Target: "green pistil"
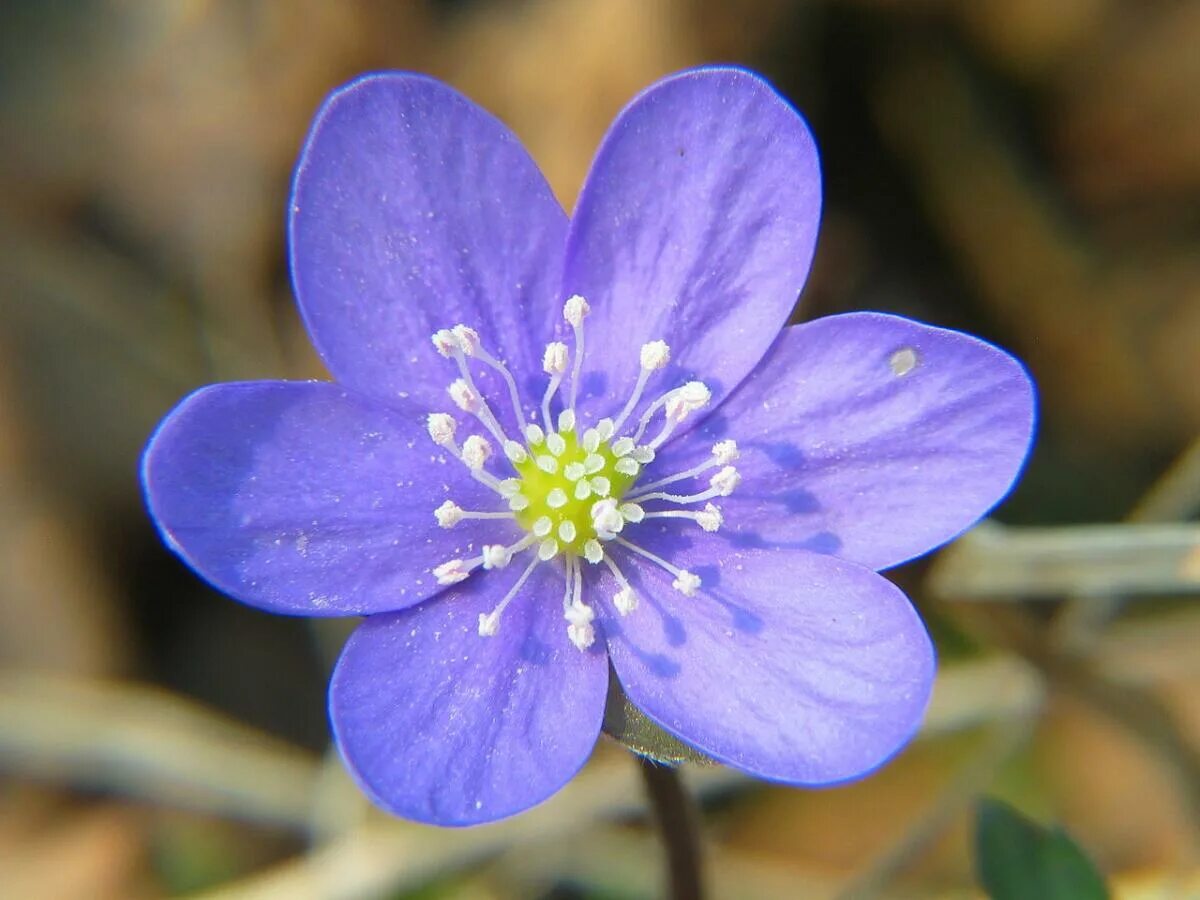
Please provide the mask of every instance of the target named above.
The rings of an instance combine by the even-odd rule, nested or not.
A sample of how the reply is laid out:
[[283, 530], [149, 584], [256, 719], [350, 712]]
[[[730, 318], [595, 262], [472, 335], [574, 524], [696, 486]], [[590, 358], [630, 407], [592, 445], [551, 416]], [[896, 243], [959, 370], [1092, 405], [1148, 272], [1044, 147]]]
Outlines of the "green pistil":
[[[515, 514], [517, 523], [531, 533], [537, 520], [547, 516], [553, 525], [547, 537], [558, 541], [560, 551], [582, 555], [585, 543], [597, 537], [592, 521], [591, 507], [605, 496], [618, 500], [627, 492], [638, 476], [622, 474], [614, 469], [617, 459], [607, 442], [601, 442], [594, 453], [604, 461], [604, 466], [575, 480], [568, 479], [566, 472], [573, 464], [584, 466], [590, 454], [579, 443], [573, 431], [560, 432], [566, 446], [559, 456], [552, 455], [544, 442], [529, 448], [530, 458], [514, 465], [521, 484], [520, 493], [529, 500], [529, 506]], [[609, 490], [606, 496], [594, 492], [584, 499], [577, 499], [576, 490], [580, 479], [590, 483], [598, 476], [608, 479]], [[539, 468], [536, 461], [539, 456], [552, 456], [559, 466], [554, 474], [548, 473]], [[556, 488], [567, 496], [567, 502], [559, 508], [552, 508], [547, 500]], [[560, 525], [567, 520], [575, 525], [575, 537], [568, 541], [561, 538]]]

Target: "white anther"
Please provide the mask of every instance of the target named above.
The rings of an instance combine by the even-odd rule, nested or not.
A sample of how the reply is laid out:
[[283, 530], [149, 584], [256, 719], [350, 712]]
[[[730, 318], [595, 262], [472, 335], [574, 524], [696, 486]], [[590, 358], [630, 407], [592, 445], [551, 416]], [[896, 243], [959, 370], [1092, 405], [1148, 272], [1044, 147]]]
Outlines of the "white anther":
[[503, 498], [510, 498], [515, 496], [520, 493], [521, 485], [521, 481], [515, 477], [501, 480], [498, 484], [497, 489]]
[[677, 576], [672, 582], [672, 586], [686, 596], [694, 596], [696, 592], [701, 585], [701, 579], [693, 573], [684, 570], [679, 572]]
[[440, 329], [431, 336], [431, 340], [437, 351], [442, 356], [447, 358], [451, 357], [456, 349], [458, 349], [458, 340], [450, 329]]
[[670, 360], [670, 350], [667, 344], [661, 340], [656, 340], [642, 345], [640, 352], [640, 363], [642, 369], [651, 371], [663, 369]]
[[432, 571], [439, 585], [451, 585], [465, 580], [470, 574], [472, 566], [466, 561], [461, 559], [453, 559], [436, 566]]
[[595, 427], [601, 441], [606, 441], [610, 439], [615, 430], [615, 425], [613, 419], [606, 417], [597, 422]]
[[441, 446], [446, 446], [453, 443], [456, 430], [456, 423], [452, 416], [444, 413], [432, 413], [427, 418], [427, 428], [432, 441]]
[[524, 447], [516, 441], [510, 439], [504, 442], [504, 451], [507, 458], [515, 464], [523, 463], [527, 460], [528, 455]]
[[[540, 559], [534, 558], [530, 562], [521, 575], [493, 610], [486, 614], [480, 614], [478, 629], [480, 635], [485, 637], [494, 635], [498, 632], [501, 615], [509, 603], [514, 599], [539, 563]], [[529, 544], [524, 541], [515, 546], [522, 549]]]
[[439, 525], [443, 528], [448, 528], [452, 527], [462, 520], [464, 510], [452, 501], [447, 500], [437, 508], [434, 512], [435, 517]]
[[614, 456], [618, 458], [624, 457], [631, 453], [635, 448], [635, 443], [630, 437], [626, 436], [619, 439], [612, 444], [611, 450]]
[[490, 637], [498, 633], [500, 621], [500, 614], [494, 611], [486, 614], [479, 614], [478, 625], [478, 634], [483, 637]]
[[484, 438], [478, 435], [471, 435], [464, 441], [462, 449], [462, 457], [468, 468], [476, 471], [480, 470], [492, 454], [491, 444]]
[[685, 384], [670, 395], [665, 404], [665, 413], [668, 420], [677, 423], [681, 422], [689, 415], [707, 405], [711, 399], [711, 392], [706, 385], [698, 381], [693, 381]]
[[530, 504], [529, 499], [519, 493], [508, 500], [508, 505], [510, 510], [517, 512], [527, 509]]
[[599, 541], [593, 538], [585, 542], [583, 549], [585, 559], [592, 564], [598, 564], [604, 559], [604, 551]]
[[593, 492], [602, 497], [607, 497], [611, 490], [611, 482], [607, 477], [598, 475], [590, 479], [591, 488]]
[[655, 450], [648, 446], [640, 446], [634, 448], [629, 455], [637, 462], [642, 465], [646, 465], [653, 461], [656, 455]]
[[558, 471], [558, 460], [554, 457], [546, 454], [542, 454], [535, 457], [535, 464], [539, 469], [548, 474], [556, 474]]
[[549, 516], [542, 516], [536, 520], [532, 528], [533, 533], [540, 538], [548, 537], [553, 528], [553, 523]]
[[628, 502], [620, 505], [618, 509], [622, 516], [627, 522], [640, 523], [645, 517], [645, 512], [643, 508], [636, 503]]
[[565, 452], [566, 446], [565, 439], [559, 434], [555, 433], [551, 433], [546, 436], [546, 448], [555, 456], [560, 456]]
[[592, 624], [595, 617], [594, 611], [588, 606], [577, 600], [564, 610], [564, 617], [568, 623], [567, 633], [570, 640], [581, 651], [588, 649], [595, 642], [595, 630]]
[[536, 553], [540, 561], [547, 561], [551, 559], [558, 553], [559, 547], [557, 541], [552, 538], [548, 538], [541, 542]]
[[594, 428], [589, 428], [584, 433], [581, 439], [581, 444], [583, 448], [587, 453], [592, 454], [596, 452], [599, 447], [600, 441], [600, 436], [598, 431]]
[[638, 604], [638, 597], [631, 587], [626, 585], [613, 595], [612, 600], [614, 606], [620, 615], [626, 616], [637, 608]]
[[536, 424], [530, 424], [525, 427], [524, 432], [527, 443], [533, 446], [540, 445], [545, 439], [545, 433], [541, 427]]
[[570, 432], [574, 431], [576, 420], [576, 415], [574, 409], [567, 409], [560, 412], [558, 419], [558, 432]]
[[477, 332], [473, 329], [463, 324], [457, 324], [450, 330], [457, 341], [458, 347], [466, 356], [473, 357], [479, 351], [481, 344], [480, 338]]
[[710, 502], [706, 504], [704, 510], [695, 513], [694, 518], [701, 528], [707, 532], [717, 532], [723, 523], [723, 516], [719, 508]]
[[590, 307], [586, 300], [581, 296], [577, 294], [572, 296], [564, 303], [563, 316], [566, 321], [575, 328], [579, 328], [582, 324], [584, 318], [590, 311]]
[[594, 503], [590, 511], [594, 530], [600, 538], [605, 539], [620, 532], [624, 526], [624, 520], [619, 511], [617, 502], [609, 497]]
[[730, 439], [720, 441], [714, 444], [712, 449], [712, 453], [718, 463], [722, 465], [726, 465], [735, 461], [740, 458], [740, 452], [735, 441]]
[[587, 500], [592, 494], [592, 487], [588, 480], [580, 479], [575, 485], [573, 493], [576, 499], [581, 500]]
[[546, 496], [546, 504], [552, 509], [559, 509], [566, 505], [568, 501], [568, 497], [563, 489], [555, 487]]
[[483, 545], [481, 551], [483, 562], [483, 569], [488, 570], [495, 568], [504, 568], [508, 563], [510, 558], [508, 550], [505, 546], [497, 544], [491, 545]]
[[561, 522], [557, 530], [558, 536], [560, 540], [566, 543], [570, 543], [574, 541], [577, 535], [577, 528], [574, 522], [568, 519]]
[[586, 474], [592, 475], [601, 472], [605, 467], [605, 460], [603, 456], [594, 453], [587, 455], [583, 463]]
[[618, 473], [629, 476], [636, 476], [640, 468], [639, 464], [632, 457], [626, 457], [615, 461], [614, 468]]
[[463, 411], [473, 413], [479, 412], [482, 407], [482, 399], [468, 384], [465, 379], [458, 378], [447, 388], [454, 403]]
[[710, 486], [717, 491], [719, 496], [729, 496], [741, 482], [740, 473], [732, 466], [723, 466], [710, 480]]
[[578, 462], [573, 462], [566, 465], [563, 470], [563, 475], [568, 481], [575, 482], [582, 478], [586, 473], [584, 465]]
[[569, 354], [566, 344], [559, 342], [551, 342], [546, 346], [543, 357], [543, 369], [547, 374], [562, 376], [566, 371], [568, 366]]

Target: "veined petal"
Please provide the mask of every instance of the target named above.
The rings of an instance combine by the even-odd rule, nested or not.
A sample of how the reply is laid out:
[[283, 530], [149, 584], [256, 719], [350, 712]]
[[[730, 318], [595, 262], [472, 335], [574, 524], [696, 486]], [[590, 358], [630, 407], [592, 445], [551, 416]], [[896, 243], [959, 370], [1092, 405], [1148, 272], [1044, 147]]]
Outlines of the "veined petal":
[[879, 570], [929, 552], [973, 525], [1009, 492], [1029, 452], [1035, 417], [1034, 387], [1019, 362], [996, 347], [967, 335], [884, 314], [856, 313], [825, 318], [789, 328], [754, 374], [680, 446], [674, 444], [655, 462], [661, 471], [676, 471], [708, 452], [712, 440], [734, 438], [743, 453], [737, 465], [743, 476], [739, 490], [721, 502], [725, 520], [722, 534], [738, 546], [798, 547], [838, 556]]
[[149, 508], [167, 544], [216, 587], [245, 603], [274, 612], [318, 616], [365, 614], [404, 608], [442, 590], [429, 570], [447, 559], [474, 553], [482, 541], [513, 540], [520, 530], [508, 522], [464, 521], [450, 530], [439, 529], [432, 511], [447, 499], [482, 510], [504, 508], [498, 497], [471, 479], [462, 465], [430, 441], [421, 414], [410, 406], [381, 407], [322, 382], [256, 382], [214, 385], [191, 394], [160, 424], [143, 457], [143, 482]]
[[434, 600], [400, 613], [372, 617], [350, 636], [334, 673], [330, 693], [330, 713], [340, 751], [353, 776], [378, 805], [400, 816], [432, 824], [458, 826], [492, 821], [523, 811], [557, 792], [585, 763], [599, 735], [607, 687], [607, 659], [599, 642], [585, 653], [572, 646], [557, 608], [562, 589], [561, 568], [542, 564], [503, 613], [498, 633], [486, 638], [478, 635], [478, 617], [489, 612], [514, 582], [521, 567], [518, 560], [507, 569], [474, 577]]
[[731, 68], [706, 68], [685, 72], [655, 84], [632, 101], [613, 123], [593, 163], [570, 225], [564, 276], [565, 294], [580, 293], [590, 301], [582, 407], [598, 414], [613, 412], [629, 393], [639, 372], [638, 347], [661, 338], [671, 347], [672, 359], [661, 384], [672, 387], [691, 376], [705, 381], [717, 403], [759, 362], [795, 305], [813, 259], [821, 202], [818, 153], [804, 121], [765, 81], [747, 71]]
[[[540, 393], [540, 356], [560, 317], [559, 276], [567, 219], [539, 171], [515, 137], [501, 122], [449, 87], [426, 77], [401, 72], [365, 76], [335, 92], [317, 114], [295, 174], [289, 213], [291, 272], [300, 307], [312, 339], [337, 381], [385, 403], [408, 394], [434, 407], [445, 403], [445, 387], [457, 374], [429, 343], [433, 332], [462, 322], [478, 331], [490, 353], [506, 360], [519, 379], [531, 375], [539, 379], [527, 396]], [[502, 396], [503, 386], [490, 372], [480, 371], [479, 380], [495, 396]]]
[[[661, 726], [708, 755], [758, 777], [794, 784], [828, 784], [863, 776], [894, 755], [916, 731], [929, 698], [934, 671], [933, 647], [917, 614], [903, 594], [887, 580], [863, 567], [800, 550], [738, 550], [703, 533], [691, 540], [676, 533], [645, 542], [646, 546], [702, 578], [697, 594], [686, 598], [671, 587], [672, 575], [628, 553], [619, 561], [642, 601], [630, 615], [617, 618], [607, 604], [601, 604], [612, 664], [629, 699]], [[612, 590], [611, 578], [602, 573], [600, 591]]]

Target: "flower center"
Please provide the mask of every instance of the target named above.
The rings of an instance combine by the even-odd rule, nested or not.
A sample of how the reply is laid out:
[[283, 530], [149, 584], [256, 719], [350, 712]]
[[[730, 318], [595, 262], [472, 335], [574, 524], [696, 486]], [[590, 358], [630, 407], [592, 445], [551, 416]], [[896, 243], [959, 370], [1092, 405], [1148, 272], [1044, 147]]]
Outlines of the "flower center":
[[[652, 518], [690, 520], [708, 532], [719, 530], [724, 518], [711, 499], [730, 495], [741, 479], [731, 464], [739, 456], [735, 441], [725, 440], [713, 445], [711, 458], [687, 470], [635, 486], [642, 470], [685, 418], [708, 404], [712, 394], [702, 382], [692, 381], [667, 391], [647, 406], [635, 424], [631, 420], [651, 376], [665, 367], [671, 355], [665, 342], [655, 340], [640, 347], [641, 373], [628, 400], [616, 418], [605, 418], [579, 432], [575, 409], [584, 346], [583, 323], [589, 305], [578, 295], [565, 302], [563, 315], [574, 332], [575, 351], [566, 406], [554, 419], [550, 410], [572, 360], [565, 344], [555, 341], [547, 346], [542, 365], [550, 381], [539, 406], [544, 427], [527, 420], [515, 380], [505, 366], [485, 350], [476, 331], [462, 324], [436, 333], [431, 339], [440, 354], [456, 361], [461, 376], [448, 387], [451, 398], [461, 411], [472, 414], [501, 448], [514, 475], [500, 478], [487, 469], [494, 445], [481, 435], [470, 435], [459, 445], [455, 438], [457, 423], [448, 413], [432, 413], [426, 421], [431, 439], [465, 464], [475, 479], [495, 491], [509, 509], [468, 511], [449, 499], [433, 511], [439, 525], [449, 529], [465, 518], [508, 520], [526, 533], [512, 544], [484, 544], [475, 558], [448, 560], [432, 569], [439, 584], [450, 585], [468, 578], [475, 569], [505, 568], [517, 555], [530, 554], [524, 570], [494, 610], [479, 617], [479, 632], [483, 637], [497, 634], [502, 614], [538, 565], [561, 557], [564, 574], [563, 614], [569, 639], [582, 650], [594, 642], [594, 611], [583, 599], [583, 562], [606, 565], [620, 588], [610, 600], [618, 613], [626, 616], [637, 607], [637, 596], [622, 572], [613, 549], [644, 558], [674, 576], [672, 586], [690, 598], [701, 586], [700, 578], [632, 542], [624, 526]], [[498, 371], [506, 386], [523, 443], [509, 437], [474, 381], [467, 360], [474, 359]], [[663, 491], [666, 486], [694, 481], [713, 469], [706, 488], [685, 493]], [[654, 438], [645, 439], [649, 425], [660, 413], [664, 421]], [[674, 506], [645, 508], [644, 504], [667, 503]]]

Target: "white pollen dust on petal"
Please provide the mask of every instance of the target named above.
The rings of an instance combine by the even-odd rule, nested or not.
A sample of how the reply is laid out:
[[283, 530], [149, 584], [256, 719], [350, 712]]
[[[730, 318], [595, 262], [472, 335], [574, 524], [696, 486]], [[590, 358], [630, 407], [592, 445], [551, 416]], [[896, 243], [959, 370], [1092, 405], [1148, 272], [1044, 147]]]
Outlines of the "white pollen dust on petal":
[[892, 354], [889, 360], [889, 365], [894, 375], [898, 377], [902, 377], [912, 371], [917, 365], [919, 361], [919, 357], [913, 348], [902, 348]]

